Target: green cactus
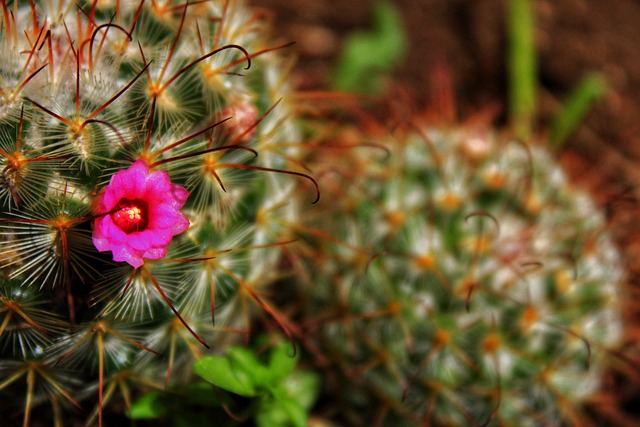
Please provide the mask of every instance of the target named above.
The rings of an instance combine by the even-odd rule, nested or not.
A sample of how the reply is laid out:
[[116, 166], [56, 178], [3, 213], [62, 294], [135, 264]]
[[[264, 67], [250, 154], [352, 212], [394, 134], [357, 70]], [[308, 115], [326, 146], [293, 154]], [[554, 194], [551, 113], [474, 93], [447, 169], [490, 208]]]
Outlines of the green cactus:
[[[76, 415], [100, 426], [110, 403], [127, 408], [137, 389], [161, 388], [189, 379], [193, 361], [211, 349], [246, 337], [255, 313], [264, 312], [278, 323], [282, 322], [266, 300], [265, 287], [285, 274], [277, 265], [292, 234], [281, 219], [294, 223], [300, 203], [313, 203], [315, 180], [300, 170], [300, 137], [287, 76], [292, 60], [282, 53], [286, 47], [271, 40], [265, 16], [246, 7], [242, 1], [172, 2], [3, 2], [0, 35], [0, 206], [0, 390], [3, 412], [29, 426], [36, 405], [45, 403], [38, 419], [62, 426], [62, 418]], [[301, 191], [297, 181], [307, 181], [310, 187]]]
[[622, 339], [620, 283], [624, 277], [619, 256], [606, 229], [604, 218], [589, 197], [570, 183], [549, 153], [538, 142], [523, 143], [491, 130], [489, 125], [439, 126], [437, 121], [415, 120], [421, 124], [395, 125], [393, 133], [365, 122], [356, 129], [343, 129], [311, 163], [324, 191], [320, 209], [305, 213], [307, 226], [300, 232], [306, 243], [304, 263], [309, 280], [299, 290], [297, 305], [303, 337], [316, 361], [326, 369], [327, 395], [339, 425], [438, 425], [447, 426], [480, 425], [543, 426], [588, 424], [581, 405], [597, 391], [604, 370], [612, 359], [609, 354]]

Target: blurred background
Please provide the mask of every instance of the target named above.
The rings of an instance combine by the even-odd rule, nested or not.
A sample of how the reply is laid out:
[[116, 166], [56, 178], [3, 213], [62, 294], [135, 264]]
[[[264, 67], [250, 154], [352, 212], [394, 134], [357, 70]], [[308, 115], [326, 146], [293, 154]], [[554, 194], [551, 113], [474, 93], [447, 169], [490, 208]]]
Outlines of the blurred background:
[[[534, 126], [537, 133], [544, 133], [570, 96], [571, 92], [585, 76], [595, 72], [605, 79], [606, 88], [589, 108], [579, 127], [567, 137], [558, 153], [561, 161], [575, 182], [589, 189], [600, 206], [606, 210], [612, 231], [624, 253], [629, 272], [626, 310], [631, 344], [628, 355], [639, 360], [640, 321], [640, 229], [640, 1], [636, 0], [533, 0], [534, 38], [537, 66], [537, 105]], [[407, 90], [416, 110], [425, 107], [433, 94], [430, 83], [435, 69], [445, 70], [453, 85], [458, 118], [462, 119], [491, 105], [498, 106], [497, 125], [506, 124], [509, 113], [507, 0], [397, 0], [388, 3], [399, 19], [374, 17], [375, 0], [334, 1], [280, 0], [253, 0], [253, 4], [271, 13], [279, 36], [286, 41], [294, 41], [299, 60], [295, 74], [296, 84], [303, 89], [314, 90], [340, 87], [336, 70], [343, 66], [345, 51], [354, 38], [385, 32], [393, 41], [377, 41], [372, 68], [365, 75], [373, 79], [376, 69], [391, 77], [376, 87], [358, 88], [370, 93], [392, 85], [399, 85]], [[640, 387], [612, 374], [608, 387], [617, 407], [637, 415]]]

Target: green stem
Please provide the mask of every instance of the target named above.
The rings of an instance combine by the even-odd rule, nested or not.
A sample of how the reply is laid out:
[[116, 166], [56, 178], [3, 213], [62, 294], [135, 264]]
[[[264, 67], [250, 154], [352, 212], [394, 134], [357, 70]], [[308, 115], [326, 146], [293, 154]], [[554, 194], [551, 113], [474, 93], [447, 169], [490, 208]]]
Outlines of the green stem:
[[550, 143], [553, 149], [558, 150], [565, 144], [567, 140], [578, 127], [590, 110], [594, 103], [603, 97], [607, 88], [606, 82], [602, 74], [588, 74], [571, 93], [560, 113], [556, 115], [551, 125]]
[[508, 11], [509, 41], [509, 76], [510, 116], [516, 137], [526, 140], [531, 136], [536, 108], [536, 60], [534, 40], [534, 17], [531, 0], [509, 0], [507, 4]]

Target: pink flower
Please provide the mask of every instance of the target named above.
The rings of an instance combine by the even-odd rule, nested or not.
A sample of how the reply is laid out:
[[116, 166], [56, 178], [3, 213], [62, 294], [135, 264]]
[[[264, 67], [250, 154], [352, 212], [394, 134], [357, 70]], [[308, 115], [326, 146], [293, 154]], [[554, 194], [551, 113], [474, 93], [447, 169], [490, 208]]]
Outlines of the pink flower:
[[105, 188], [98, 201], [98, 215], [103, 214], [95, 220], [93, 235], [93, 243], [100, 252], [112, 250], [114, 261], [125, 261], [136, 268], [143, 264], [143, 258], [152, 259], [159, 259], [164, 257], [172, 237], [185, 231], [190, 225], [189, 220], [180, 211], [189, 194], [185, 188], [176, 184], [172, 184], [167, 173], [163, 171], [149, 171], [148, 163], [139, 159], [130, 168], [118, 171]]

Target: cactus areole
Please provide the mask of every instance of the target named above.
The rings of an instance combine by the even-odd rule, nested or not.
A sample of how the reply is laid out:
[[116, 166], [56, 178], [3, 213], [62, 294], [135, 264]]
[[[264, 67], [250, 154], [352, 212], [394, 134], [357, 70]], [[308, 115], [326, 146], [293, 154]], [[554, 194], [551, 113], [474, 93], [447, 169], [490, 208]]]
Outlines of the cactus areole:
[[98, 201], [98, 217], [95, 221], [93, 233], [93, 243], [100, 252], [112, 251], [114, 261], [125, 262], [137, 268], [143, 264], [143, 258], [152, 259], [162, 258], [166, 255], [167, 247], [174, 236], [183, 232], [189, 227], [189, 220], [180, 211], [186, 201], [189, 193], [183, 186], [171, 183], [169, 176], [165, 171], [150, 171], [146, 162], [138, 159], [130, 168], [121, 170], [112, 176], [110, 182], [104, 189]]

